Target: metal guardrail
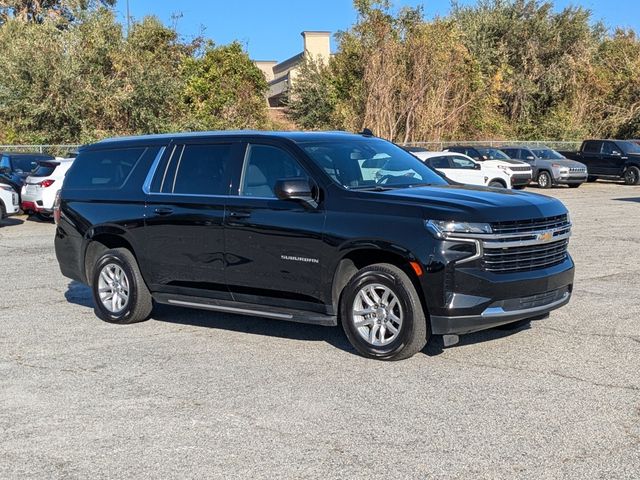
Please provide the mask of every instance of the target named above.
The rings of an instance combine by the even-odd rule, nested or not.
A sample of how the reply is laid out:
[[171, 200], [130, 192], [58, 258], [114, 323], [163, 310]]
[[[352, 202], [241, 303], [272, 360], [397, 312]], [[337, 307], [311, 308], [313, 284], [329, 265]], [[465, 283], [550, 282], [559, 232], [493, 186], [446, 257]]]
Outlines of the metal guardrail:
[[417, 142], [411, 142], [404, 144], [406, 146], [421, 147], [431, 151], [440, 151], [450, 146], [459, 145], [500, 147], [513, 146], [535, 147], [546, 146], [556, 150], [579, 150], [582, 141], [518, 141], [496, 140], [474, 141], [468, 141], [460, 140], [458, 141], [439, 141]]

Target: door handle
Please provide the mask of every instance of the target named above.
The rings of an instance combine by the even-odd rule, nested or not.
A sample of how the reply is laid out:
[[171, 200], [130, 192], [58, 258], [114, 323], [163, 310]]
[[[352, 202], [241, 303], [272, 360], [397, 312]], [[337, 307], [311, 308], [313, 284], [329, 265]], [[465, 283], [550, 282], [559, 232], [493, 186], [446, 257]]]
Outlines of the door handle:
[[250, 217], [251, 215], [251, 213], [247, 212], [243, 212], [234, 211], [230, 212], [229, 216], [234, 219], [245, 219]]
[[173, 209], [172, 208], [164, 207], [157, 207], [159, 208], [155, 208], [154, 213], [158, 215], [163, 216], [169, 215], [173, 213]]

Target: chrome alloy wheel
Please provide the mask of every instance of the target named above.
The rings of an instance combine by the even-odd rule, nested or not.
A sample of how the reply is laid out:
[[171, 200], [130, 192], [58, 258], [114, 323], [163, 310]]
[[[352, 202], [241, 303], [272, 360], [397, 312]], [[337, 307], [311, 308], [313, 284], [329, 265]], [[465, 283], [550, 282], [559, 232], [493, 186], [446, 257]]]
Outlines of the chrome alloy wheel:
[[104, 266], [100, 272], [98, 288], [100, 299], [104, 307], [111, 313], [117, 314], [123, 311], [128, 305], [130, 292], [129, 281], [123, 269], [118, 265], [112, 263]]
[[390, 343], [397, 338], [401, 330], [403, 321], [403, 312], [397, 296], [391, 289], [381, 284], [370, 284], [363, 287], [356, 296], [352, 308], [352, 320], [360, 336], [368, 343], [374, 346], [382, 346]]

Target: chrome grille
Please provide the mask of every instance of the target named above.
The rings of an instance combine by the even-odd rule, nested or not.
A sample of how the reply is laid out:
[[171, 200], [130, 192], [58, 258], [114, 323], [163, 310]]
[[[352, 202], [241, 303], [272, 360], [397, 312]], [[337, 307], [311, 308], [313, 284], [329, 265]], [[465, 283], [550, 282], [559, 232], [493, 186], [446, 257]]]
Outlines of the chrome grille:
[[501, 272], [506, 273], [528, 271], [549, 267], [560, 264], [566, 260], [567, 256], [568, 238], [563, 240], [532, 246], [501, 248], [485, 248], [482, 263], [485, 270], [493, 272]]
[[570, 167], [570, 170], [569, 168], [570, 173], [587, 173], [587, 169], [584, 167]]
[[518, 166], [510, 165], [509, 167], [512, 171], [517, 172], [527, 172], [531, 171], [531, 167], [525, 166]]
[[539, 219], [537, 219], [492, 223], [491, 225], [493, 233], [498, 234], [510, 234], [543, 231], [561, 228], [565, 227], [570, 229], [570, 224], [567, 215], [559, 215], [561, 216], [556, 216]]
[[489, 272], [508, 273], [528, 271], [550, 267], [564, 262], [568, 256], [567, 252], [571, 230], [571, 225], [569, 217], [565, 214], [556, 216], [534, 219], [492, 223], [493, 234], [483, 241], [482, 267]]

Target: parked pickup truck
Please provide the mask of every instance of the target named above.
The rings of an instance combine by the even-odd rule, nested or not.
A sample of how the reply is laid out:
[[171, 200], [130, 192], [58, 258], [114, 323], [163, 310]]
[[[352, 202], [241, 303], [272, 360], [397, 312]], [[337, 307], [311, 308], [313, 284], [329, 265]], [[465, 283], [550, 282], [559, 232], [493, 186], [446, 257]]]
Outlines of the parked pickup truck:
[[567, 158], [578, 161], [586, 165], [588, 169], [588, 181], [594, 181], [600, 178], [624, 179], [625, 183], [629, 185], [640, 185], [640, 145], [632, 141], [618, 140], [585, 140], [582, 144], [580, 150], [576, 152], [567, 151], [559, 152]]

